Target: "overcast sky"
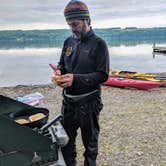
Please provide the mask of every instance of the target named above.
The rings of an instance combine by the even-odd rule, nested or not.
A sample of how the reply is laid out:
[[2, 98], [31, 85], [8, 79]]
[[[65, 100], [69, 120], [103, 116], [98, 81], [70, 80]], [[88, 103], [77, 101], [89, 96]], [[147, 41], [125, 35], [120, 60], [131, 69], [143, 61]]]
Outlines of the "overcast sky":
[[[166, 0], [106, 0], [83, 0], [88, 6], [90, 11], [92, 22], [92, 27], [96, 28], [117, 27], [144, 27], [166, 27]], [[0, 30], [9, 29], [51, 29], [68, 28], [68, 26], [66, 25], [63, 13], [64, 6], [70, 1], [67, 0], [0, 0]]]

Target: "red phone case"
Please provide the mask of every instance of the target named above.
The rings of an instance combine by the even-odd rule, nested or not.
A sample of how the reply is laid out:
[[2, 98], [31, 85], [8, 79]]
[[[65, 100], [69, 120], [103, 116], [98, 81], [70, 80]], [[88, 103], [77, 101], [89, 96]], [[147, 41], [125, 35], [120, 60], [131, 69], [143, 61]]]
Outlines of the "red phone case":
[[53, 70], [53, 71], [57, 72], [55, 71], [58, 70], [56, 66], [53, 64], [49, 64], [49, 65]]

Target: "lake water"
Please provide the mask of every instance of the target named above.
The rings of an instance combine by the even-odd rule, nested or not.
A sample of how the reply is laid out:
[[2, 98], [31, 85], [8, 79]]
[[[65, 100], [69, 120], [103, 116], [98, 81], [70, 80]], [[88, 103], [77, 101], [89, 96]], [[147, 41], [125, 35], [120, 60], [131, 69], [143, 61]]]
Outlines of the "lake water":
[[[20, 85], [27, 85], [46, 84], [51, 82], [51, 76], [53, 73], [51, 69], [49, 68], [48, 64], [51, 63], [57, 64], [61, 52], [61, 48], [28, 48], [24, 49], [16, 49], [0, 50], [0, 87], [4, 87]], [[151, 44], [141, 44], [134, 46], [127, 46], [109, 47], [110, 57], [110, 68], [124, 70], [143, 72], [166, 72], [166, 56], [162, 55], [157, 55], [153, 56], [152, 52], [153, 50]]]

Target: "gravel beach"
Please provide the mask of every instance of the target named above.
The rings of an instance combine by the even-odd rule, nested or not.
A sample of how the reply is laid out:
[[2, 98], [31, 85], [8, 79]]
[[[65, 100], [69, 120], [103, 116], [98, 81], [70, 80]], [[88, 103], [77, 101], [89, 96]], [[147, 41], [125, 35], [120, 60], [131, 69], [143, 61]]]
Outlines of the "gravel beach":
[[[105, 86], [102, 86], [102, 98], [104, 105], [103, 109], [100, 116], [100, 130], [99, 153], [97, 162], [99, 166], [166, 166], [166, 88], [158, 88], [146, 91], [145, 90], [129, 89], [124, 89]], [[62, 100], [61, 93], [62, 89], [51, 84], [50, 85], [30, 86], [24, 86], [8, 87], [0, 88], [0, 94], [13, 98], [35, 92], [39, 92], [43, 94], [45, 98], [42, 103], [44, 107], [48, 108], [50, 111], [50, 119], [56, 115], [60, 113], [61, 101]], [[83, 159], [82, 154], [84, 150], [81, 142], [80, 131], [78, 134], [77, 148], [78, 154], [78, 166], [83, 166]]]

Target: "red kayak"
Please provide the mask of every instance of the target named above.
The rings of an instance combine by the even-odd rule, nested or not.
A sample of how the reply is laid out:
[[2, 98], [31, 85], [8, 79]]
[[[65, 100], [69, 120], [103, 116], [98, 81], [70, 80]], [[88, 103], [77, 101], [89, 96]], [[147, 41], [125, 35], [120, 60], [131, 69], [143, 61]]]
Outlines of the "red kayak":
[[130, 87], [139, 89], [146, 90], [159, 87], [163, 85], [163, 83], [159, 82], [146, 81], [142, 80], [133, 79], [127, 78], [117, 77], [113, 77], [109, 76], [108, 80], [102, 84], [107, 85], [121, 87]]

